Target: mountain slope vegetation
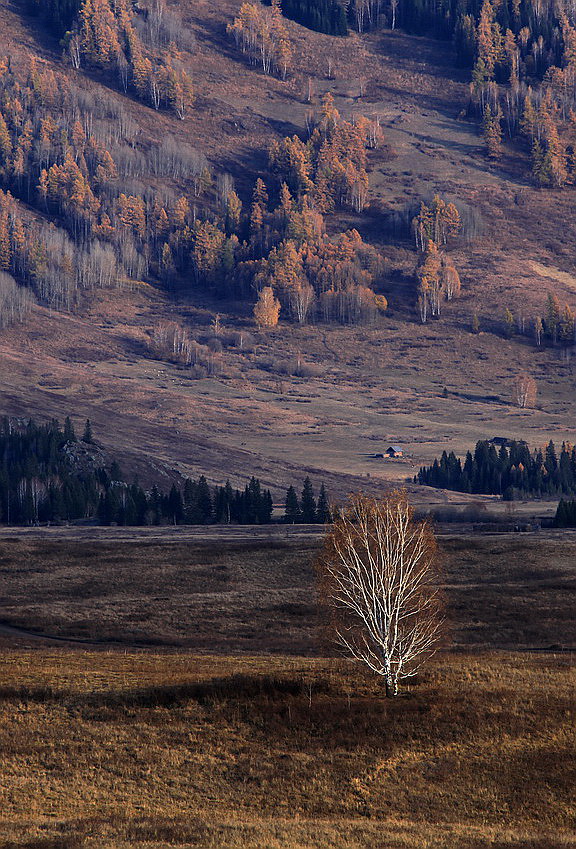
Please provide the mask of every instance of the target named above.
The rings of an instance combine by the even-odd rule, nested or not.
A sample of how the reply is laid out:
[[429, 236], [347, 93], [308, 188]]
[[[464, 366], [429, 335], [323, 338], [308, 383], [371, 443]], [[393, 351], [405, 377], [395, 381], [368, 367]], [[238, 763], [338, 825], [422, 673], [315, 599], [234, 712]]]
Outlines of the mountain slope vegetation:
[[[518, 3], [519, 11], [470, 6], [459, 21], [441, 26], [425, 5], [417, 25], [410, 5], [352, 4], [346, 37], [309, 30], [287, 9], [234, 2], [118, 3], [87, 1], [75, 4], [18, 3], [2, 10], [3, 33], [12, 46], [2, 67], [0, 137], [0, 265], [11, 282], [0, 305], [9, 326], [0, 332], [3, 413], [63, 417], [71, 409], [93, 422], [125, 467], [151, 480], [150, 461], [166, 476], [208, 474], [212, 483], [245, 484], [254, 473], [273, 490], [320, 470], [333, 493], [410, 477], [447, 447], [462, 455], [473, 442], [499, 434], [538, 445], [573, 441], [574, 385], [571, 362], [576, 292], [572, 253], [570, 101], [563, 96], [571, 71], [572, 22], [555, 11]], [[513, 385], [525, 373], [537, 382], [534, 406], [518, 406]], [[259, 294], [270, 289], [279, 305], [278, 324], [269, 309], [252, 313]], [[404, 459], [388, 463], [378, 457], [389, 443], [404, 446]], [[35, 302], [15, 303], [15, 292], [33, 293]], [[562, 35], [551, 42], [546, 21]]]

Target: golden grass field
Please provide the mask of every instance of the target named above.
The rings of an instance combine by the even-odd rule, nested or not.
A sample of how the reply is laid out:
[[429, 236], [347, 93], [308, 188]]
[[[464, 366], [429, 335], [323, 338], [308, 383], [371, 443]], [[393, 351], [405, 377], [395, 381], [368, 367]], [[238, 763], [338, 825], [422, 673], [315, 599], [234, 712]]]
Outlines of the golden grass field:
[[347, 849], [356, 847], [546, 849], [576, 845], [576, 686], [574, 609], [576, 536], [568, 533], [439, 536], [446, 565], [453, 648], [442, 651], [397, 699], [385, 699], [381, 683], [348, 660], [328, 657], [318, 638], [311, 564], [320, 539], [300, 529], [237, 529], [187, 529], [142, 531], [119, 529], [6, 532], [0, 541], [1, 620], [70, 639], [63, 643], [5, 632], [0, 637], [0, 848], [5, 849], [160, 849], [167, 847]]
[[395, 700], [385, 700], [378, 682], [346, 662], [292, 657], [227, 657], [44, 650], [32, 652], [6, 650], [0, 658], [0, 743], [1, 747], [0, 830], [2, 849], [110, 849], [184, 847], [293, 847], [314, 849], [375, 847], [474, 849], [484, 847], [548, 849], [575, 845], [576, 772], [574, 722], [575, 669], [569, 657], [502, 653], [474, 656], [444, 656], [432, 663], [420, 681]]

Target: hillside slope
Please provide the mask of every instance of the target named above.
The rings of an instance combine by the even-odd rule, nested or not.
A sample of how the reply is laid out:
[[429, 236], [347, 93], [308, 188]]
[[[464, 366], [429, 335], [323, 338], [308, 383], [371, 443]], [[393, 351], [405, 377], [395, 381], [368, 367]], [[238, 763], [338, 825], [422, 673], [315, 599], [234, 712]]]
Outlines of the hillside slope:
[[[354, 227], [385, 255], [384, 273], [376, 288], [389, 299], [388, 313], [369, 326], [299, 325], [283, 321], [273, 330], [257, 330], [251, 315], [252, 302], [214, 299], [183, 278], [171, 292], [147, 283], [86, 294], [73, 314], [36, 307], [26, 321], [0, 333], [0, 411], [15, 415], [90, 417], [101, 442], [120, 451], [126, 463], [147, 480], [159, 475], [207, 473], [213, 481], [242, 481], [253, 473], [277, 490], [308, 472], [325, 479], [335, 493], [408, 477], [447, 447], [462, 452], [478, 439], [497, 435], [516, 436], [533, 444], [574, 439], [575, 392], [569, 350], [536, 346], [525, 337], [504, 338], [502, 316], [506, 307], [518, 318], [543, 314], [548, 291], [576, 307], [576, 282], [572, 252], [575, 225], [570, 210], [574, 189], [544, 190], [529, 185], [522, 150], [508, 150], [497, 166], [487, 163], [475, 125], [459, 117], [466, 103], [468, 72], [454, 68], [449, 44], [387, 31], [340, 39], [308, 31], [293, 22], [286, 22], [298, 57], [296, 71], [284, 82], [248, 66], [224, 32], [241, 5], [231, 0], [216, 4], [201, 1], [176, 3], [195, 41], [185, 58], [196, 88], [195, 104], [183, 121], [113, 90], [102, 73], [74, 72], [62, 62], [59, 44], [15, 4], [2, 10], [2, 46], [18, 60], [35, 53], [97, 96], [114, 99], [138, 126], [137, 145], [143, 150], [169, 135], [203, 153], [218, 173], [230, 173], [246, 206], [256, 176], [267, 176], [266, 149], [272, 139], [304, 132], [310, 105], [302, 93], [311, 77], [316, 105], [324, 92], [330, 91], [342, 116], [379, 114], [386, 146], [369, 154], [371, 202], [362, 214], [341, 211], [327, 220], [330, 232]], [[461, 298], [447, 305], [440, 319], [422, 326], [417, 319], [412, 273], [417, 258], [409, 234], [392, 232], [391, 218], [436, 193], [457, 201], [466, 212], [471, 237], [456, 240], [450, 250], [464, 281]], [[175, 321], [200, 343], [209, 343], [216, 313], [223, 328], [208, 375], [199, 377], [183, 366], [154, 359], [149, 344], [151, 329], [162, 320]], [[511, 383], [520, 371], [534, 375], [539, 389], [537, 409], [520, 409], [511, 403]], [[390, 444], [402, 444], [406, 457], [394, 463], [373, 458]], [[247, 345], [230, 342], [224, 331], [246, 333]], [[156, 179], [157, 188], [178, 192], [178, 181]], [[481, 333], [471, 333], [473, 315], [478, 316]], [[327, 79], [327, 57], [334, 63], [333, 79]]]

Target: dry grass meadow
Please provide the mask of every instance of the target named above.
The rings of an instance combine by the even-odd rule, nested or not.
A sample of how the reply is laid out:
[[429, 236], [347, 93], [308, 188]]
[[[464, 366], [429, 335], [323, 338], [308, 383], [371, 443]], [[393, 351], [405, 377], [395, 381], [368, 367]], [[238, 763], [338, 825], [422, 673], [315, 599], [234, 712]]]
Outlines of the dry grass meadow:
[[[313, 562], [320, 540], [318, 528], [294, 528], [99, 529], [72, 530], [62, 538], [60, 529], [5, 533], [0, 539], [0, 620], [4, 623], [55, 637], [91, 641], [100, 646], [159, 647], [233, 654], [267, 652], [315, 656], [323, 652], [316, 615]], [[485, 535], [441, 534], [440, 544], [445, 563], [452, 645], [459, 649], [576, 649], [576, 532], [542, 531], [538, 533]]]
[[384, 700], [379, 684], [344, 662], [295, 658], [73, 652], [44, 650], [35, 652], [7, 651], [0, 657], [0, 740], [2, 769], [0, 779], [0, 831], [3, 849], [109, 849], [185, 847], [295, 847], [308, 849], [355, 848], [546, 849], [575, 846], [574, 663], [568, 657], [509, 654], [440, 657], [412, 689], [396, 700]]
[[0, 846], [4, 849], [161, 849], [168, 847], [285, 847], [289, 849], [431, 848], [456, 849], [549, 849], [576, 845], [575, 648], [576, 535], [564, 533], [441, 536], [455, 649], [442, 652], [397, 700], [385, 700], [380, 683], [347, 660], [325, 657], [315, 618], [311, 564], [319, 537], [301, 529], [262, 530], [187, 529], [138, 531], [127, 529], [7, 532], [0, 541], [2, 620], [45, 635], [65, 637], [63, 643], [5, 629], [0, 636]]

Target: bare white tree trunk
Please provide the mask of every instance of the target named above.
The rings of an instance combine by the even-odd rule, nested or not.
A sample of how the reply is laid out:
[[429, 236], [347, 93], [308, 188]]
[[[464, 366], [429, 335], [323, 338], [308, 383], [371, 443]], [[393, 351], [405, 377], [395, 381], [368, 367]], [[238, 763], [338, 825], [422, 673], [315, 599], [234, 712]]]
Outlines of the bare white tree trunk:
[[397, 9], [399, 4], [399, 0], [391, 0], [391, 13], [392, 11], [391, 29], [393, 30], [395, 29], [396, 21], [396, 17]]

